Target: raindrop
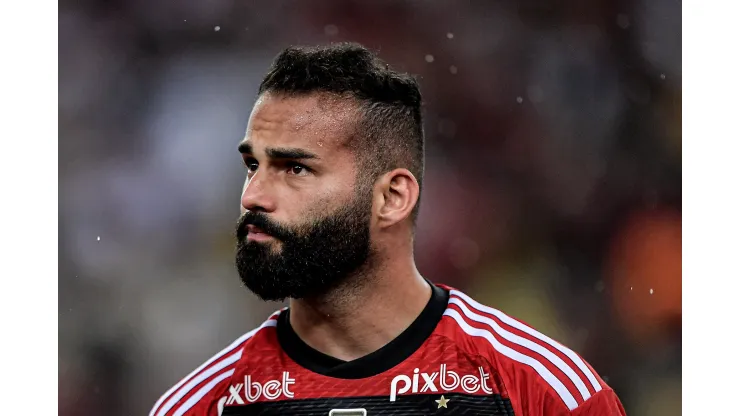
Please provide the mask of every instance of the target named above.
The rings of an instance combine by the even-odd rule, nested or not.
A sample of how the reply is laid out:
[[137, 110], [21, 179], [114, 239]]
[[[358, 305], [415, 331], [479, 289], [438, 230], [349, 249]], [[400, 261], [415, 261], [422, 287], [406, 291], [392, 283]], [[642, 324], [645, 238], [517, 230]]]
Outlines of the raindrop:
[[516, 99], [517, 103], [521, 104], [522, 102], [523, 104], [523, 98], [520, 96], [519, 95]]
[[452, 65], [449, 69], [451, 74], [457, 74], [458, 70], [458, 68], [456, 66]]
[[338, 33], [338, 27], [335, 25], [331, 24], [324, 26], [324, 33], [329, 36], [336, 36]]
[[651, 296], [654, 292], [654, 291], [651, 287], [650, 292]]
[[630, 291], [634, 290], [633, 289], [632, 285], [630, 288]]
[[449, 39], [453, 39], [454, 38], [454, 34], [452, 32], [448, 32], [447, 34], [447, 38]]
[[666, 78], [666, 75], [664, 74], [660, 74], [660, 78], [663, 80], [667, 79]]
[[97, 238], [97, 241], [100, 241], [101, 239], [101, 238], [99, 235]]
[[435, 60], [434, 59], [433, 55], [429, 54], [428, 53], [425, 57], [426, 62], [431, 63]]
[[218, 32], [221, 29], [220, 26], [215, 26], [214, 29], [214, 31]]

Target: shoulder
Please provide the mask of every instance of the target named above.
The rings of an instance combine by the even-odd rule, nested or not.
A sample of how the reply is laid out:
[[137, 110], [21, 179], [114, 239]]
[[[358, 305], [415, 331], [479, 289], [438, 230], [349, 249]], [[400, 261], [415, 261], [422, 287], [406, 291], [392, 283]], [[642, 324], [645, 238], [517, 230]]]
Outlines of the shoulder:
[[[612, 391], [587, 362], [574, 351], [518, 320], [494, 308], [481, 304], [462, 292], [453, 288], [446, 287], [450, 293], [449, 305], [444, 315], [450, 318], [448, 322], [452, 328], [448, 332], [460, 347], [473, 354], [485, 357], [500, 375], [505, 388], [513, 401], [524, 403], [538, 402], [545, 406], [562, 409], [565, 415], [574, 411], [595, 396], [601, 397], [600, 391]], [[535, 414], [543, 409], [528, 409]]]
[[275, 311], [264, 323], [240, 337], [212, 357], [180, 381], [158, 399], [148, 416], [178, 416], [195, 412], [199, 415], [215, 415], [216, 403], [212, 402], [214, 397], [219, 397], [225, 390], [238, 362], [251, 342], [255, 340], [256, 336], [262, 329], [276, 326], [278, 314], [282, 311]]

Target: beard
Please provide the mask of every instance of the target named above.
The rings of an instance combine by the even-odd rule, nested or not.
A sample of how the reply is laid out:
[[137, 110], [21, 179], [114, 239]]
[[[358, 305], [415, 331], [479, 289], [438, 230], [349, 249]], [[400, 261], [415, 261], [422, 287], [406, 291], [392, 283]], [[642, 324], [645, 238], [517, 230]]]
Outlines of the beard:
[[[240, 217], [236, 230], [236, 267], [244, 285], [261, 299], [268, 301], [282, 301], [287, 298], [300, 299], [325, 295], [342, 284], [348, 282], [350, 276], [368, 262], [371, 255], [370, 232], [370, 198], [363, 198], [357, 195], [352, 202], [327, 215], [296, 226], [282, 225], [272, 221], [266, 214], [258, 211], [248, 211]], [[247, 241], [247, 227], [250, 223], [273, 237], [270, 241]]]

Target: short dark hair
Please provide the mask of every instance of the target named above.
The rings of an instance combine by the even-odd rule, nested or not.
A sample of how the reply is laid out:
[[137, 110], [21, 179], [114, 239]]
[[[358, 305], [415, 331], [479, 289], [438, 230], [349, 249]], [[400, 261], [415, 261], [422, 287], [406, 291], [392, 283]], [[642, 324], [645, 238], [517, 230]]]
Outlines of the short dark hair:
[[[424, 169], [424, 135], [421, 110], [422, 101], [418, 83], [411, 75], [394, 71], [367, 48], [355, 43], [335, 43], [325, 46], [303, 47], [293, 46], [286, 49], [278, 55], [260, 85], [258, 95], [266, 92], [296, 96], [318, 93], [326, 93], [357, 101], [361, 115], [350, 140], [358, 162], [361, 181], [372, 184], [379, 175], [399, 167], [408, 169], [416, 178], [421, 189]], [[418, 200], [412, 212], [412, 219], [415, 224], [420, 204]]]

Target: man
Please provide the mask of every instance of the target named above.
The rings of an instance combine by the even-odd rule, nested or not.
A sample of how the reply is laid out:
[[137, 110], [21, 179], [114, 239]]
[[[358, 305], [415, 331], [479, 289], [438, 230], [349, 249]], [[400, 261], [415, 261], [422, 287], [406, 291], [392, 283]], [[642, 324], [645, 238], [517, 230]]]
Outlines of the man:
[[241, 197], [242, 214], [237, 227], [236, 265], [244, 285], [265, 301], [290, 299], [289, 307], [277, 311], [259, 327], [245, 334], [178, 383], [156, 402], [150, 416], [193, 415], [568, 415], [625, 415], [617, 396], [585, 361], [572, 351], [527, 326], [451, 287], [429, 283], [416, 269], [413, 256], [413, 239], [424, 167], [424, 139], [419, 88], [413, 77], [392, 71], [366, 49], [354, 43], [315, 48], [288, 48], [279, 55], [261, 84], [240, 150], [247, 173]]

